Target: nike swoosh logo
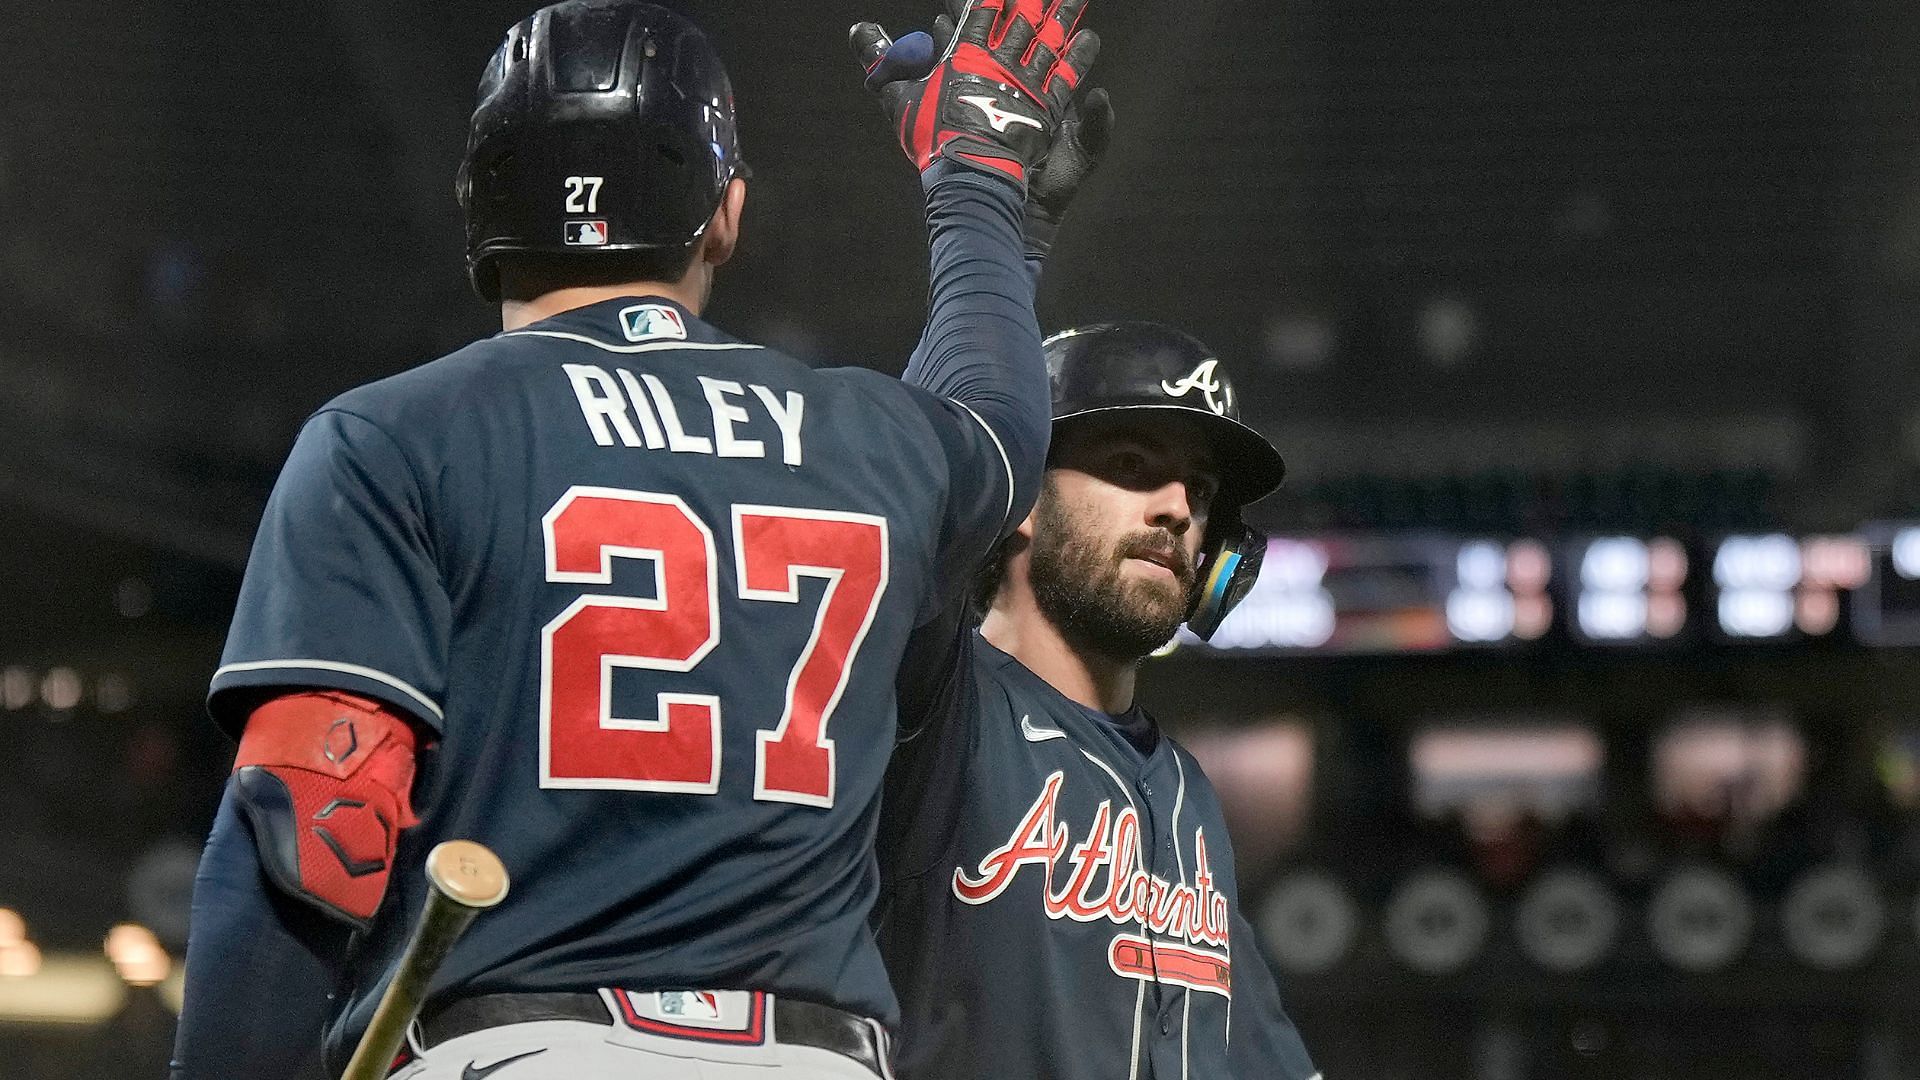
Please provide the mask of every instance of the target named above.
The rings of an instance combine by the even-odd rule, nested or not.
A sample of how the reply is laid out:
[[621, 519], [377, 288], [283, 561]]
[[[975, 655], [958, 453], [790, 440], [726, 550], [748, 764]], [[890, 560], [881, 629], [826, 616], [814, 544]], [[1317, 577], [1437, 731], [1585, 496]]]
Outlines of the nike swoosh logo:
[[989, 124], [995, 131], [1004, 133], [1012, 123], [1030, 126], [1037, 130], [1044, 130], [1043, 124], [1036, 119], [999, 108], [995, 98], [982, 95], [961, 95], [957, 100], [974, 106], [984, 114]]
[[1065, 739], [1068, 735], [1059, 729], [1038, 727], [1033, 724], [1030, 715], [1023, 714], [1020, 725], [1023, 735], [1027, 741], [1036, 743], [1056, 739]]
[[502, 1059], [486, 1067], [477, 1067], [477, 1063], [471, 1062], [461, 1072], [461, 1080], [482, 1080], [508, 1065], [545, 1052], [545, 1047]]

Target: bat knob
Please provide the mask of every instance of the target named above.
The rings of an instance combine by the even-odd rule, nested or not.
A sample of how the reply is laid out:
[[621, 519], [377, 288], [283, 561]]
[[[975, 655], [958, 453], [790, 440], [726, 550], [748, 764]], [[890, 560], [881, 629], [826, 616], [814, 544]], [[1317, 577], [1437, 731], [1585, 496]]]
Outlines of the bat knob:
[[465, 907], [483, 909], [495, 906], [505, 898], [509, 887], [509, 877], [499, 858], [485, 846], [469, 840], [449, 840], [436, 845], [426, 859], [426, 872], [431, 885], [449, 899]]

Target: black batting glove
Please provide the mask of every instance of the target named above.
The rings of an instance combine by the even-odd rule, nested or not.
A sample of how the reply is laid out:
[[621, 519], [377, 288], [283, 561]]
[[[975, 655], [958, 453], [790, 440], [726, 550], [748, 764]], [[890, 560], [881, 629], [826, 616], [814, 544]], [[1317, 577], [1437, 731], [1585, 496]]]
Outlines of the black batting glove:
[[1030, 171], [1045, 159], [1070, 108], [1073, 92], [1098, 52], [1099, 39], [1092, 31], [1077, 28], [1087, 0], [968, 0], [954, 15], [955, 33], [924, 75], [919, 74], [920, 61], [932, 52], [930, 38], [916, 33], [895, 44], [876, 23], [855, 24], [849, 40], [868, 73], [868, 88], [878, 90], [909, 159], [923, 171], [939, 158], [1006, 178], [1024, 188]]
[[1094, 171], [1109, 145], [1114, 122], [1114, 111], [1105, 89], [1094, 89], [1066, 115], [1044, 160], [1030, 172], [1023, 231], [1026, 257], [1043, 260], [1048, 256], [1063, 216], [1083, 181]]

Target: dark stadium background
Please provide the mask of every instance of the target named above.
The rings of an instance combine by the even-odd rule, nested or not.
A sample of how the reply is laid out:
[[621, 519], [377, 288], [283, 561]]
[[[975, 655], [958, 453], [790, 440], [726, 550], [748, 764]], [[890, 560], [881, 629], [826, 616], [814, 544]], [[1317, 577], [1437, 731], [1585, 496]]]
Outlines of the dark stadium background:
[[[1233, 809], [1247, 905], [1318, 1063], [1338, 1079], [1920, 1077], [1920, 532], [1920, 292], [1920, 9], [1907, 0], [1195, 0], [1093, 0], [1120, 126], [1111, 156], [1076, 205], [1039, 295], [1046, 328], [1123, 316], [1173, 321], [1215, 346], [1293, 472], [1255, 517], [1282, 537], [1246, 650], [1180, 649], [1149, 667], [1148, 702], [1206, 755]], [[193, 860], [232, 752], [200, 711], [257, 514], [302, 417], [340, 390], [423, 361], [498, 327], [464, 282], [452, 179], [478, 68], [526, 3], [362, 0], [236, 4], [33, 0], [9, 7], [0, 101], [0, 905], [0, 1019], [0, 1077], [112, 1079], [162, 1075]], [[712, 319], [812, 360], [899, 369], [919, 330], [925, 284], [916, 184], [855, 81], [842, 36], [857, 17], [915, 26], [922, 4], [687, 4], [729, 58], [752, 178], [743, 251], [720, 279]]]

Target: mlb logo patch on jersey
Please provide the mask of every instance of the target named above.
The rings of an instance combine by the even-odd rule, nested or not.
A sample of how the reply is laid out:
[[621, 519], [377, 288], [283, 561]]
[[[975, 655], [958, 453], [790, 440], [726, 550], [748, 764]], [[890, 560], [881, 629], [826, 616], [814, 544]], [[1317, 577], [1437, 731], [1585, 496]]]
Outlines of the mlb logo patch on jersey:
[[608, 242], [608, 229], [606, 220], [582, 220], [564, 222], [564, 244], [571, 246], [605, 246]]
[[624, 308], [618, 314], [624, 336], [630, 341], [637, 342], [665, 338], [684, 340], [687, 336], [686, 326], [679, 311], [669, 306], [657, 304], [644, 304]]
[[721, 1020], [718, 995], [711, 991], [666, 991], [655, 993], [660, 1011], [663, 1015], [681, 1018], [693, 1018], [712, 1021]]

